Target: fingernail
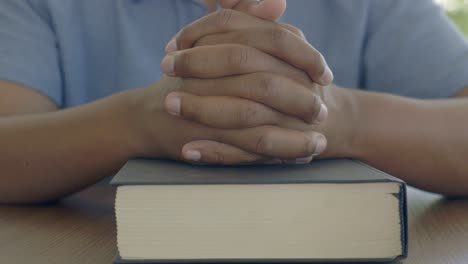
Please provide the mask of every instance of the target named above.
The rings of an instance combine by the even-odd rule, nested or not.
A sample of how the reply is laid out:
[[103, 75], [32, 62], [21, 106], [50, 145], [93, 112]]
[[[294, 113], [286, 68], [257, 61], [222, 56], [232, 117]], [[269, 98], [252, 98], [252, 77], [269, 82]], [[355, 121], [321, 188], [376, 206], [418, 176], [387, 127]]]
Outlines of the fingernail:
[[166, 53], [170, 53], [176, 51], [177, 51], [178, 47], [177, 49], [177, 43], [175, 38], [172, 38], [168, 43], [165, 49]]
[[321, 84], [323, 85], [327, 85], [331, 84], [334, 78], [333, 74], [331, 70], [327, 65], [326, 68], [320, 79]]
[[168, 112], [173, 115], [180, 116], [181, 108], [181, 98], [178, 96], [173, 94], [169, 94], [166, 98], [166, 107]]
[[326, 148], [327, 144], [327, 140], [326, 139], [323, 135], [319, 135], [316, 140], [316, 145], [314, 153], [314, 155], [318, 155], [322, 153]]
[[305, 157], [301, 158], [297, 158], [295, 161], [296, 164], [307, 164], [311, 162], [312, 161], [312, 157]]
[[322, 103], [320, 107], [319, 113], [318, 114], [316, 118], [316, 122], [319, 123], [323, 122], [327, 119], [328, 115], [328, 109], [326, 105]]
[[174, 72], [175, 56], [173, 55], [167, 55], [163, 60], [161, 64], [161, 67], [162, 71], [168, 75], [173, 76], [175, 75]]
[[256, 8], [260, 6], [264, 1], [265, 0], [252, 0], [250, 5], [249, 8]]
[[194, 161], [200, 161], [201, 159], [201, 153], [199, 151], [195, 150], [188, 150], [183, 153], [183, 157], [187, 160]]
[[252, 0], [252, 2], [251, 0], [252, 4], [257, 5], [259, 5], [263, 2], [265, 1], [263, 0]]

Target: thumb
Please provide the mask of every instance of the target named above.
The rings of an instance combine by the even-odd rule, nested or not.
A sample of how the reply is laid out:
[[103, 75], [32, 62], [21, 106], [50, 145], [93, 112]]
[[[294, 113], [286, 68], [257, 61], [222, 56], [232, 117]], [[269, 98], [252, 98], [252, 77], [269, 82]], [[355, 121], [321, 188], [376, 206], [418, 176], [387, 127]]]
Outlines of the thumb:
[[286, 8], [286, 0], [218, 0], [219, 4], [224, 8], [228, 8], [247, 13], [254, 16], [264, 19], [273, 21], [279, 19], [283, 14]]

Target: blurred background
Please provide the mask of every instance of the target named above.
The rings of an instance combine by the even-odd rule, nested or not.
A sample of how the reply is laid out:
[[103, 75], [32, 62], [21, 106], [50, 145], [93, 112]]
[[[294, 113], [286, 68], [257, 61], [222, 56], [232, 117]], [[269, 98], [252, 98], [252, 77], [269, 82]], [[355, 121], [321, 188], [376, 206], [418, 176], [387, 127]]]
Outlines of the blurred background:
[[436, 2], [440, 4], [446, 11], [447, 13], [461, 29], [465, 34], [465, 36], [468, 36], [468, 0], [436, 0]]

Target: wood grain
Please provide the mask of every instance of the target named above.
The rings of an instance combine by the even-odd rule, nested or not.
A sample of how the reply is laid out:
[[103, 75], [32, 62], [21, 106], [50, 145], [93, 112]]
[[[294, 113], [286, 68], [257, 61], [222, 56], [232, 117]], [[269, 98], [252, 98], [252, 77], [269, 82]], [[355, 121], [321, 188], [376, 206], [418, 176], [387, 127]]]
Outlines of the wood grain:
[[[28, 206], [22, 207], [0, 206], [0, 263], [33, 263], [37, 264], [64, 263], [76, 264], [91, 263], [111, 263], [116, 251], [115, 225], [113, 209], [115, 189], [104, 184], [99, 184], [72, 196], [58, 203], [42, 206]], [[409, 203], [410, 257], [400, 264], [455, 264], [468, 263], [468, 200], [448, 200], [436, 195], [409, 188], [408, 195]]]

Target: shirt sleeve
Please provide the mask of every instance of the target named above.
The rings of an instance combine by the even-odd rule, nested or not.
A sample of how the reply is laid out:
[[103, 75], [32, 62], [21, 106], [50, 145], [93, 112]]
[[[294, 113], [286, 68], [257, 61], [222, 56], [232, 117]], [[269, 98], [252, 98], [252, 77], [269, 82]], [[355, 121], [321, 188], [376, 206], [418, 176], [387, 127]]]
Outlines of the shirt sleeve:
[[368, 23], [368, 32], [364, 47], [364, 57], [363, 61], [364, 71], [364, 88], [368, 90], [398, 94], [405, 96], [420, 98], [440, 98], [449, 97], [468, 85], [468, 43], [463, 35], [432, 0], [382, 0], [376, 1], [370, 0]]
[[58, 49], [54, 32], [46, 13], [38, 6], [26, 0], [5, 0], [0, 2], [0, 80], [4, 80], [14, 82], [23, 85], [39, 92], [51, 98], [58, 106], [62, 106], [62, 101], [61, 78], [59, 60]]

